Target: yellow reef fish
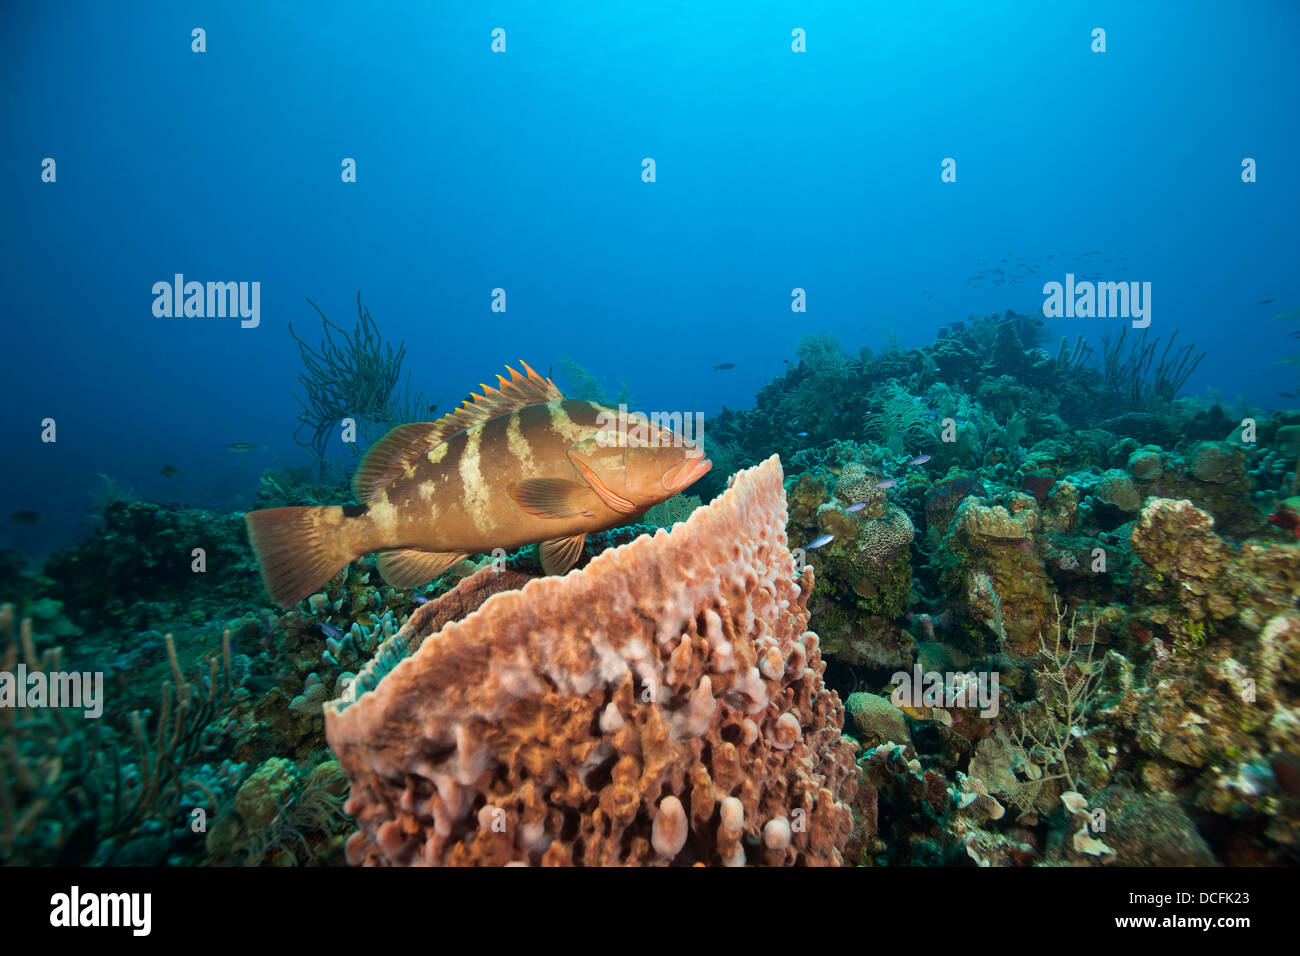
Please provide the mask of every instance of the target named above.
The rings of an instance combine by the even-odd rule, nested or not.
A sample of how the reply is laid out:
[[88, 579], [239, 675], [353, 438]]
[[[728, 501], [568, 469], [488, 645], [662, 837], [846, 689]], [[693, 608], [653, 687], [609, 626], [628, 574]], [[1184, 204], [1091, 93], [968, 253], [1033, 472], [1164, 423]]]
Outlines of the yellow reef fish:
[[552, 382], [524, 365], [525, 375], [508, 368], [511, 377], [470, 397], [458, 410], [434, 422], [408, 424], [393, 429], [369, 450], [353, 479], [353, 491], [360, 505], [280, 508], [249, 512], [245, 519], [267, 592], [275, 602], [287, 607], [311, 595], [357, 556], [377, 550], [379, 571], [389, 584], [403, 589], [424, 584], [466, 556], [538, 542], [542, 568], [549, 574], [564, 573], [579, 559], [586, 534], [627, 523], [697, 481], [712, 467], [701, 447], [646, 422], [620, 425], [617, 410], [593, 402], [565, 399]]

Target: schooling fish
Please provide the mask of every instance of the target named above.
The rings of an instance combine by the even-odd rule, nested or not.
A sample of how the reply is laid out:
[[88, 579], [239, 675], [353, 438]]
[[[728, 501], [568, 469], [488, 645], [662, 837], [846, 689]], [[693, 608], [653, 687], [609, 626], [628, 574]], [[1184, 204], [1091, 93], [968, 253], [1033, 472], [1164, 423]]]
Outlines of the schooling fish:
[[823, 534], [815, 539], [806, 546], [806, 550], [814, 550], [822, 547], [834, 540], [834, 535], [830, 534]]
[[737, 366], [733, 363], [727, 362], [729, 363], [723, 363], [714, 367], [714, 370], [728, 370], [732, 369]]
[[1277, 300], [1274, 298], [1266, 298], [1268, 299], [1259, 300], [1258, 304], [1262, 305], [1265, 304], [1269, 304]]
[[235, 441], [226, 445], [227, 450], [239, 454], [243, 454], [261, 450], [265, 447], [256, 443], [240, 441]]
[[25, 524], [35, 524], [38, 520], [38, 516], [36, 512], [32, 511], [18, 511], [11, 514], [10, 519], [16, 523]]
[[509, 368], [510, 380], [498, 376], [499, 388], [485, 386], [460, 408], [436, 421], [398, 426], [377, 442], [364, 457], [351, 485], [359, 505], [279, 508], [246, 513], [245, 519], [266, 590], [275, 602], [287, 607], [316, 591], [357, 556], [378, 550], [378, 568], [387, 584], [403, 589], [421, 586], [467, 556], [539, 542], [540, 563], [547, 574], [563, 574], [580, 558], [587, 534], [628, 523], [697, 481], [712, 467], [701, 448], [671, 432], [594, 402], [565, 399], [553, 383], [524, 364], [525, 375]]
[[161, 469], [160, 474], [166, 477], [177, 477], [180, 473], [179, 469], [171, 465], [166, 465]]
[[866, 506], [866, 502], [858, 502], [844, 509], [844, 513], [854, 513], [863, 510]]
[[891, 488], [897, 485], [898, 483], [897, 479], [885, 479], [875, 484], [874, 488], [878, 490], [883, 490]]
[[932, 459], [932, 456], [928, 454], [923, 454], [912, 459], [907, 463], [912, 466], [921, 465], [927, 463]]

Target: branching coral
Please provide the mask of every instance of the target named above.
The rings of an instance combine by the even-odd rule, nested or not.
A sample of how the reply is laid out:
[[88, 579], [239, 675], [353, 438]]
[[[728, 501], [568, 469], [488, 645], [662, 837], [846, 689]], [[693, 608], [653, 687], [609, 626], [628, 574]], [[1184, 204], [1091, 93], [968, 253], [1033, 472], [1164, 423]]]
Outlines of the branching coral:
[[889, 382], [877, 390], [872, 400], [873, 411], [868, 412], [863, 418], [863, 428], [866, 435], [877, 439], [895, 454], [922, 446], [933, 441], [936, 436], [937, 423], [932, 424], [926, 419], [927, 409], [923, 402], [909, 393], [907, 389], [896, 382]]
[[1103, 339], [1103, 372], [1105, 385], [1122, 397], [1131, 410], [1149, 411], [1169, 403], [1176, 396], [1207, 353], [1197, 353], [1194, 346], [1189, 344], [1174, 350], [1177, 331], [1169, 338], [1153, 373], [1152, 368], [1161, 337], [1150, 338], [1146, 329], [1125, 349], [1129, 327], [1125, 325], [1114, 339], [1107, 333]]
[[[89, 862], [75, 855], [102, 842], [128, 837], [147, 821], [167, 819], [175, 814], [187, 793], [200, 793], [200, 806], [210, 794], [190, 772], [209, 728], [230, 698], [230, 653], [228, 632], [223, 639], [223, 666], [211, 659], [192, 685], [183, 678], [170, 634], [166, 640], [171, 679], [162, 685], [161, 704], [153, 734], [147, 732], [145, 715], [132, 711], [128, 721], [135, 752], [132, 762], [123, 761], [117, 741], [98, 722], [55, 707], [0, 708], [0, 862], [19, 862], [54, 857], [65, 862]], [[37, 656], [29, 619], [22, 621], [15, 636], [13, 607], [0, 605], [0, 638], [7, 644], [0, 658], [0, 671], [13, 674], [21, 661], [28, 675], [41, 674], [48, 683], [59, 670], [63, 655], [57, 647]]]
[[[356, 419], [363, 444], [368, 445], [397, 425], [434, 418], [434, 411], [423, 392], [411, 393], [408, 373], [406, 385], [399, 391], [406, 346], [384, 341], [368, 309], [363, 307], [359, 290], [357, 296], [358, 321], [350, 334], [330, 321], [315, 303], [307, 299], [322, 320], [324, 337], [319, 347], [314, 349], [288, 327], [297, 344], [306, 370], [297, 377], [306, 396], [295, 395], [301, 407], [295, 441], [312, 452], [324, 472], [325, 451], [331, 432], [345, 417]], [[353, 445], [359, 455], [362, 447]]]
[[1083, 335], [1078, 334], [1072, 350], [1066, 337], [1062, 337], [1055, 363], [1054, 370], [1058, 379], [1069, 382], [1076, 382], [1089, 374], [1092, 370], [1091, 361], [1096, 352], [1087, 343]]
[[[589, 369], [567, 356], [561, 356], [559, 360], [562, 372], [563, 391], [567, 397], [596, 402], [612, 406], [635, 404], [635, 396], [628, 381], [620, 378], [617, 393], [611, 392]], [[551, 378], [549, 369], [546, 377]]]
[[[1077, 759], [1072, 763], [1071, 753], [1088, 735], [1087, 721], [1107, 660], [1093, 661], [1093, 642], [1080, 634], [1077, 613], [1066, 614], [1054, 600], [1056, 617], [1050, 642], [1040, 631], [1038, 660], [1034, 672], [1038, 697], [1032, 704], [1019, 707], [1012, 722], [980, 742], [970, 772], [984, 780], [991, 789], [1019, 809], [1022, 817], [1043, 808], [1040, 800], [1045, 784], [1062, 780], [1067, 791], [1077, 791]], [[1007, 637], [999, 618], [994, 624], [1005, 646]]]
[[255, 803], [246, 796], [256, 781], [256, 774], [247, 781], [217, 826], [211, 831], [208, 842], [209, 851], [221, 861], [237, 861], [242, 865], [302, 866], [325, 861], [338, 847], [347, 824], [343, 808], [347, 780], [335, 760], [328, 760], [316, 766], [299, 789], [293, 774], [282, 774], [282, 786], [264, 788]]
[[[182, 778], [191, 760], [198, 754], [209, 726], [229, 701], [232, 690], [230, 678], [231, 670], [230, 637], [228, 631], [223, 634], [222, 665], [214, 658], [209, 658], [206, 675], [201, 667], [194, 685], [187, 683], [182, 675], [171, 634], [165, 637], [171, 677], [161, 688], [161, 705], [151, 750], [146, 733], [144, 716], [132, 711], [129, 721], [137, 752], [138, 786], [115, 787], [108, 829], [115, 832], [130, 829], [149, 817], [176, 803], [188, 785]], [[117, 749], [109, 750], [112, 758], [114, 775], [120, 777]], [[103, 753], [98, 756], [102, 773]]]
[[110, 506], [117, 504], [126, 504], [137, 501], [138, 498], [133, 489], [107, 474], [101, 472], [97, 474], [101, 481], [100, 486], [89, 493], [96, 511], [93, 517], [97, 519], [107, 511]]
[[854, 360], [845, 353], [837, 336], [827, 333], [809, 333], [800, 338], [796, 345], [796, 354], [816, 375], [830, 379], [842, 379], [848, 376], [855, 366]]
[[1021, 714], [1016, 741], [1019, 747], [1029, 753], [1031, 760], [1046, 767], [1060, 767], [1058, 774], [1040, 778], [1040, 784], [1063, 777], [1072, 792], [1078, 789], [1068, 754], [1071, 746], [1087, 735], [1086, 719], [1093, 696], [1105, 666], [1105, 660], [1094, 662], [1092, 658], [1094, 644], [1090, 639], [1086, 644], [1086, 652], [1078, 631], [1077, 613], [1071, 613], [1068, 628], [1064, 624], [1066, 615], [1056, 602], [1055, 636], [1051, 644], [1040, 634], [1041, 657], [1036, 675], [1042, 708], [1042, 720], [1031, 723]]
[[796, 346], [796, 353], [801, 361], [797, 376], [792, 387], [781, 395], [778, 404], [780, 416], [788, 423], [799, 422], [806, 426], [812, 426], [821, 419], [829, 416], [842, 398], [842, 392], [859, 366], [857, 362], [844, 352], [838, 337], [827, 333], [810, 333], [800, 338]]

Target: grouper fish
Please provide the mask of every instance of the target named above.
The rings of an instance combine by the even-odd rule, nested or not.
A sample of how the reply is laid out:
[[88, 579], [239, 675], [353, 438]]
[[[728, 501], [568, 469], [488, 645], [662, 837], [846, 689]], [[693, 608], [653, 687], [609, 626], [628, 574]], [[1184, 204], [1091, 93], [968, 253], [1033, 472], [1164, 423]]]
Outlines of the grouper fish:
[[642, 419], [619, 427], [619, 411], [597, 403], [564, 398], [554, 384], [525, 365], [523, 374], [509, 368], [510, 379], [499, 376], [497, 389], [486, 385], [455, 411], [435, 421], [398, 426], [373, 445], [361, 462], [351, 485], [359, 505], [275, 508], [246, 513], [245, 520], [266, 590], [275, 603], [288, 607], [317, 591], [353, 559], [376, 551], [383, 580], [397, 588], [419, 587], [469, 555], [539, 543], [541, 565], [547, 574], [563, 574], [580, 558], [586, 534], [628, 523], [697, 481], [712, 467], [701, 447]]

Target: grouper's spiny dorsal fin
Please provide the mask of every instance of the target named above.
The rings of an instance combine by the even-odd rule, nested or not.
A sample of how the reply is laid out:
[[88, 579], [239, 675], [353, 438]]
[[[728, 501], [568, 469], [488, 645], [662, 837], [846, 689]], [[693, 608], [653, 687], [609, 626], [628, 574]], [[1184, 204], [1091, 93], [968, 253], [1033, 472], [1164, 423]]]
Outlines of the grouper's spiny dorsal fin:
[[531, 405], [559, 400], [564, 397], [551, 380], [541, 376], [525, 363], [521, 363], [527, 375], [506, 367], [511, 376], [508, 381], [498, 374], [498, 388], [481, 384], [482, 394], [471, 395], [456, 411], [439, 420], [439, 424], [451, 420], [454, 424], [448, 435], [510, 411]]
[[370, 502], [378, 499], [389, 485], [414, 465], [416, 459], [452, 435], [497, 416], [530, 405], [560, 400], [563, 396], [551, 380], [541, 376], [524, 362], [524, 375], [507, 366], [510, 379], [498, 375], [498, 388], [482, 385], [482, 394], [471, 395], [458, 409], [433, 422], [415, 423], [399, 426], [390, 431], [367, 451], [353, 479], [353, 492], [358, 502]]

